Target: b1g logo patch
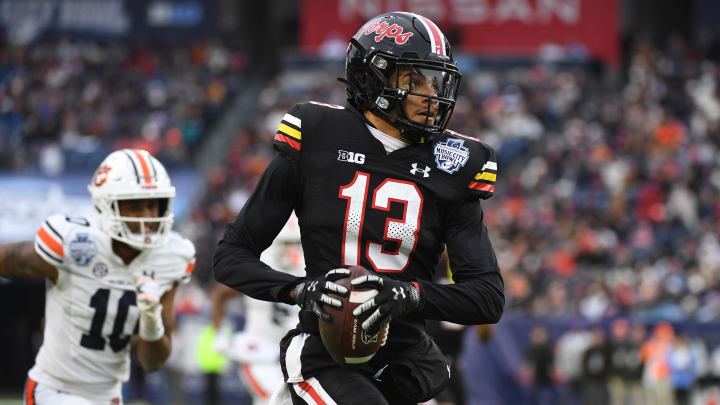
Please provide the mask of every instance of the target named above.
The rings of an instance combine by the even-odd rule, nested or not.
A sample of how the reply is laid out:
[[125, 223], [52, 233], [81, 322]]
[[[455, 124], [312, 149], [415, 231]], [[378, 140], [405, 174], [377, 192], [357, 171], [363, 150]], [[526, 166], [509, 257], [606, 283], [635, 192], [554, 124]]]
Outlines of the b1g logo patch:
[[450, 174], [457, 172], [461, 168], [468, 162], [470, 154], [469, 148], [464, 146], [464, 141], [457, 139], [448, 139], [444, 142], [439, 142], [435, 144], [434, 149], [435, 161], [438, 168]]
[[101, 278], [105, 277], [108, 273], [108, 267], [105, 263], [99, 262], [94, 265], [93, 270], [94, 277]]
[[97, 249], [94, 241], [90, 240], [88, 233], [77, 233], [75, 238], [69, 245], [71, 258], [80, 266], [85, 266], [89, 264], [97, 254]]
[[347, 162], [358, 164], [365, 164], [365, 155], [361, 153], [352, 152], [343, 150], [338, 150], [338, 156], [337, 160]]

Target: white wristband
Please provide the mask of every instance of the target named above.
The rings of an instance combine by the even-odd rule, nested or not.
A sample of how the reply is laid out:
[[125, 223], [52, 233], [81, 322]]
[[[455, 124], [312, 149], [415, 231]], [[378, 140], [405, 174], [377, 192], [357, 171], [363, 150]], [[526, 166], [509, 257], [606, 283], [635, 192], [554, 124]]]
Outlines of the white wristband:
[[139, 330], [139, 335], [144, 341], [152, 342], [160, 340], [165, 334], [164, 326], [161, 315], [162, 311], [162, 305], [158, 304], [152, 311], [141, 311]]

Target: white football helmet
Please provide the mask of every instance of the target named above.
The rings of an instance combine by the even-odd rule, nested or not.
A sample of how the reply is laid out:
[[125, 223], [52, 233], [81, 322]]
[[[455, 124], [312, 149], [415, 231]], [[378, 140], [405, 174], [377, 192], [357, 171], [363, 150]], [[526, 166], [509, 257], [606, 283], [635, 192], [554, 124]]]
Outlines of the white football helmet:
[[261, 254], [261, 259], [274, 269], [295, 274], [303, 272], [305, 264], [304, 259], [301, 242], [301, 235], [297, 217], [293, 212], [285, 225], [276, 237], [271, 245]]
[[[99, 215], [101, 229], [111, 237], [138, 249], [154, 248], [162, 245], [166, 240], [171, 230], [173, 222], [173, 202], [175, 195], [175, 189], [163, 165], [145, 150], [131, 149], [124, 149], [110, 153], [98, 167], [88, 187], [95, 207]], [[123, 217], [120, 212], [118, 201], [135, 199], [160, 199], [160, 217]], [[133, 232], [128, 225], [129, 222], [139, 223], [139, 232]], [[157, 230], [152, 229], [151, 223], [158, 223]]]

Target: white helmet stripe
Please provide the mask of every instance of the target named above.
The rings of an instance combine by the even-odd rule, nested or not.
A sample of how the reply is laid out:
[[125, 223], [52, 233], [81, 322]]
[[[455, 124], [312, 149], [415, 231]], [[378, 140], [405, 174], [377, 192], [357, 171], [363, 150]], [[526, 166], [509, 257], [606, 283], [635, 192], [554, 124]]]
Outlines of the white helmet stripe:
[[141, 181], [140, 178], [140, 173], [136, 164], [131, 154], [130, 154], [128, 149], [123, 149], [122, 152], [127, 156], [131, 163], [135, 172], [137, 182], [139, 185]]
[[436, 26], [434, 22], [427, 18], [418, 14], [410, 13], [405, 13], [413, 16], [419, 20], [425, 28], [428, 33], [431, 44], [431, 52], [441, 55], [446, 56], [445, 43], [445, 37], [441, 30]]
[[127, 154], [131, 161], [137, 177], [138, 184], [150, 184], [157, 181], [157, 174], [151, 157], [148, 152], [138, 149], [125, 149], [122, 151]]
[[157, 181], [157, 170], [156, 170], [154, 162], [153, 163], [154, 159], [148, 152], [147, 155], [147, 160], [149, 164], [152, 171], [152, 175], [153, 181]]
[[153, 176], [151, 176], [150, 169], [145, 157], [143, 156], [143, 152], [148, 153], [142, 150], [138, 150], [134, 149], [132, 151], [134, 155], [137, 159], [142, 173], [141, 177], [146, 184], [153, 182]]

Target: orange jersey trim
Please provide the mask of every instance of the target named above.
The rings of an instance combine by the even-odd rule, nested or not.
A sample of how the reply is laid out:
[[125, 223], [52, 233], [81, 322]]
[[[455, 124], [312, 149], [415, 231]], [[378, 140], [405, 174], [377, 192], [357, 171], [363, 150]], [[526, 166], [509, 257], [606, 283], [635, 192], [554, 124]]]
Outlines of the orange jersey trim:
[[25, 404], [28, 405], [34, 405], [36, 404], [34, 396], [36, 385], [37, 387], [37, 382], [29, 378], [28, 378], [25, 391]]
[[37, 235], [44, 244], [60, 257], [64, 257], [63, 249], [61, 244], [57, 241], [42, 227], [38, 230]]
[[196, 264], [196, 261], [191, 261], [186, 268], [185, 273], [185, 274], [189, 274], [193, 272]]
[[250, 385], [254, 392], [263, 399], [269, 399], [270, 396], [260, 385], [253, 374], [248, 365], [244, 364], [241, 367], [243, 374], [247, 381]]

